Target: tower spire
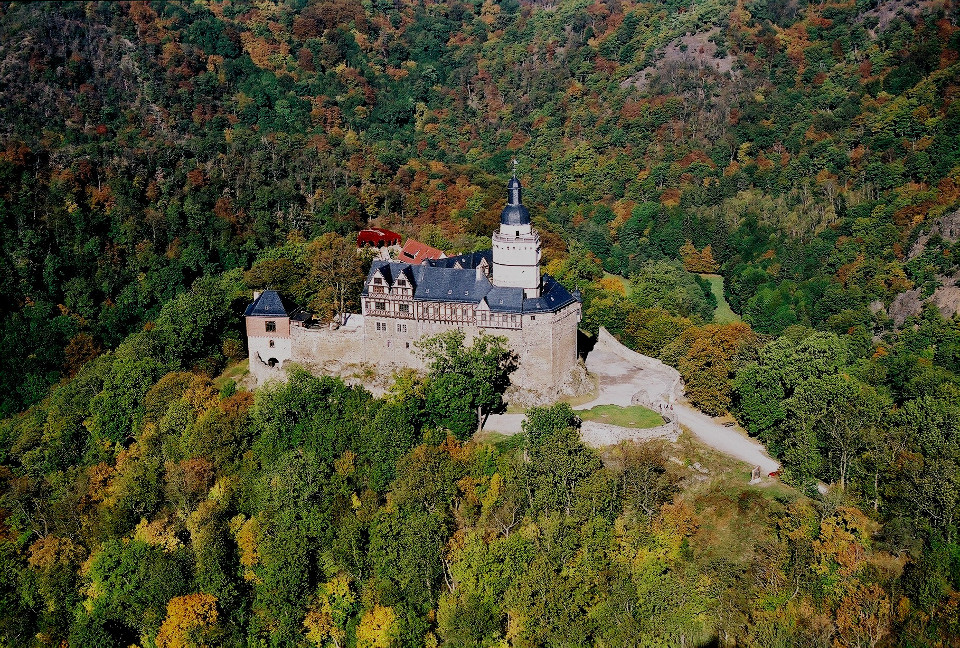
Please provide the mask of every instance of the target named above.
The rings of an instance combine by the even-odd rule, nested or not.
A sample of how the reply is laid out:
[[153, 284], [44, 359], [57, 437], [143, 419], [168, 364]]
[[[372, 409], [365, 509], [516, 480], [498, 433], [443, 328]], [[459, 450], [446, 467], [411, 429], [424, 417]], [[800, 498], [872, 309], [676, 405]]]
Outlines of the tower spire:
[[507, 222], [503, 220], [509, 210], [512, 215], [525, 220], [529, 224], [529, 214], [526, 209], [522, 204], [522, 185], [516, 177], [516, 167], [517, 163], [514, 159], [514, 173], [507, 186], [507, 207], [505, 207], [501, 215], [501, 222]]

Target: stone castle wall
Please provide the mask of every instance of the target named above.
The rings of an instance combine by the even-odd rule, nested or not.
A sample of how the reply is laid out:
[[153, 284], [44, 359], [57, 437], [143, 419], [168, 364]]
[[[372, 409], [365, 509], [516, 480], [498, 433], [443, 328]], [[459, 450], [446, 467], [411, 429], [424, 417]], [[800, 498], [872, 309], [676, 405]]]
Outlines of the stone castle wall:
[[459, 328], [465, 335], [465, 343], [469, 344], [482, 330], [488, 334], [505, 337], [509, 345], [519, 356], [519, 367], [513, 378], [513, 382], [522, 386], [528, 384], [535, 388], [561, 383], [578, 363], [577, 341], [577, 327], [580, 317], [580, 304], [574, 304], [556, 313], [538, 313], [534, 315], [520, 315], [519, 328], [482, 327], [472, 323], [463, 323], [382, 317], [367, 315], [364, 319], [363, 327], [365, 339], [364, 352], [365, 362], [376, 365], [396, 365], [422, 369], [424, 364], [418, 353], [416, 342], [422, 338]]
[[292, 362], [313, 370], [334, 370], [351, 365], [361, 364], [365, 362], [363, 329], [359, 326], [346, 326], [335, 329], [327, 327], [313, 327], [295, 326], [291, 328], [293, 344]]
[[[517, 328], [496, 328], [436, 321], [353, 315], [345, 326], [339, 328], [291, 326], [284, 359], [277, 367], [271, 367], [257, 359], [254, 350], [265, 353], [266, 338], [248, 337], [251, 347], [250, 368], [258, 383], [283, 378], [287, 364], [298, 364], [315, 373], [341, 375], [348, 366], [366, 364], [379, 367], [381, 374], [403, 366], [421, 370], [426, 367], [416, 344], [421, 338], [459, 328], [465, 335], [465, 343], [470, 344], [481, 331], [506, 338], [509, 346], [519, 356], [519, 367], [510, 380], [518, 391], [541, 394], [544, 401], [559, 393], [578, 367], [577, 326], [580, 319], [580, 304], [576, 303], [554, 313], [518, 316]], [[275, 347], [269, 350], [275, 354], [280, 350]]]

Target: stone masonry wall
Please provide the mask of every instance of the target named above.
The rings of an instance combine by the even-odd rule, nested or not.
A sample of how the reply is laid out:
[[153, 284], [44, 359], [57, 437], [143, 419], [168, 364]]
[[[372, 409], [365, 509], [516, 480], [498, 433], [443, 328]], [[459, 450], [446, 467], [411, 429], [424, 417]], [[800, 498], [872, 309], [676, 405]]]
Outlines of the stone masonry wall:
[[581, 438], [585, 444], [597, 447], [615, 444], [621, 441], [648, 441], [656, 439], [663, 439], [676, 443], [680, 433], [680, 427], [673, 419], [664, 424], [656, 427], [643, 429], [629, 428], [592, 421], [583, 421], [581, 427]]
[[[546, 401], [559, 394], [560, 386], [570, 381], [571, 374], [578, 368], [577, 327], [580, 317], [580, 304], [574, 304], [556, 313], [539, 313], [533, 316], [523, 315], [521, 329], [493, 328], [433, 321], [354, 315], [347, 325], [336, 330], [323, 327], [311, 328], [295, 325], [290, 327], [290, 350], [284, 358], [315, 373], [333, 374], [340, 373], [349, 365], [369, 364], [378, 367], [383, 374], [401, 367], [425, 369], [416, 344], [421, 338], [457, 328], [464, 332], [467, 345], [482, 331], [506, 338], [509, 346], [519, 355], [519, 367], [511, 377], [514, 387], [521, 391], [541, 394], [540, 400]], [[259, 382], [283, 377], [284, 371], [254, 361], [251, 347], [251, 371]], [[259, 338], [248, 338], [252, 345], [259, 347]]]
[[347, 326], [334, 330], [327, 327], [308, 328], [301, 326], [295, 326], [291, 329], [293, 344], [292, 362], [314, 371], [322, 373], [335, 373], [346, 366], [365, 363], [363, 329], [358, 326]]

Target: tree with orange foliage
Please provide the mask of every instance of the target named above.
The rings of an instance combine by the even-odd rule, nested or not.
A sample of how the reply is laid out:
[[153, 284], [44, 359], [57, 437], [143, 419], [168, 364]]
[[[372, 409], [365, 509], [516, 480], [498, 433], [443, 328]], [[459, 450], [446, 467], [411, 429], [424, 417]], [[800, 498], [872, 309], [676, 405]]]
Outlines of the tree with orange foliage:
[[752, 360], [758, 344], [757, 336], [747, 323], [738, 322], [723, 325], [713, 324], [700, 327], [692, 326], [683, 331], [677, 340], [663, 350], [663, 359], [678, 368], [685, 380], [687, 395], [695, 405], [709, 414], [718, 415], [726, 411], [732, 403], [732, 381], [736, 371]]
[[857, 589], [849, 593], [842, 601], [836, 612], [837, 636], [833, 642], [833, 648], [873, 648], [890, 633], [890, 612], [891, 608], [889, 596], [878, 584], [860, 585]]
[[88, 332], [80, 332], [69, 341], [64, 351], [65, 358], [64, 367], [68, 375], [72, 377], [87, 362], [97, 357], [102, 351]]
[[704, 273], [708, 274], [717, 272], [718, 265], [713, 256], [712, 251], [712, 247], [708, 244], [702, 251], [698, 251], [689, 239], [679, 248], [685, 271], [696, 273]]

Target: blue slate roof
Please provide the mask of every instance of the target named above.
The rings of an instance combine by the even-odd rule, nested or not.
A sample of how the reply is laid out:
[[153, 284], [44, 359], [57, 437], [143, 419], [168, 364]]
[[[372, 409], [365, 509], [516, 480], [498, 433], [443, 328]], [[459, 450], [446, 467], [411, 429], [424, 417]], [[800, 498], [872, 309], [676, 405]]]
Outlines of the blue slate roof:
[[470, 268], [437, 267], [430, 265], [415, 265], [377, 260], [372, 263], [362, 295], [368, 295], [367, 285], [378, 271], [392, 284], [395, 278], [402, 273], [409, 279], [414, 291], [413, 299], [417, 301], [430, 301], [478, 304], [485, 298], [492, 312], [523, 313], [554, 312], [574, 302], [580, 302], [579, 295], [569, 291], [549, 275], [544, 275], [542, 279], [541, 297], [525, 299], [522, 288], [494, 286], [485, 276]]
[[537, 298], [524, 299], [524, 312], [554, 312], [571, 303], [581, 301], [579, 293], [572, 293], [549, 275], [542, 275], [541, 296]]
[[479, 266], [481, 261], [485, 259], [489, 267], [492, 267], [493, 262], [492, 257], [492, 249], [488, 249], [482, 251], [467, 253], [451, 257], [440, 259], [428, 260], [427, 265], [434, 267], [453, 268], [458, 264], [465, 269], [475, 269]]
[[265, 290], [245, 309], [244, 316], [267, 317], [288, 317], [300, 309], [294, 304], [288, 300], [282, 297], [275, 290]]
[[522, 313], [524, 310], [524, 302], [530, 300], [524, 300], [523, 288], [507, 287], [495, 287], [487, 296], [487, 302], [492, 312]]
[[521, 195], [522, 193], [522, 185], [514, 175], [508, 183], [508, 201], [501, 213], [500, 223], [506, 225], [528, 225], [531, 223], [529, 211], [522, 203]]

